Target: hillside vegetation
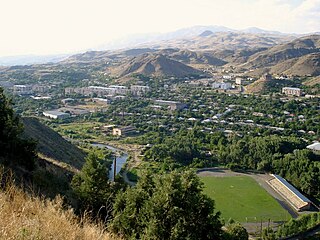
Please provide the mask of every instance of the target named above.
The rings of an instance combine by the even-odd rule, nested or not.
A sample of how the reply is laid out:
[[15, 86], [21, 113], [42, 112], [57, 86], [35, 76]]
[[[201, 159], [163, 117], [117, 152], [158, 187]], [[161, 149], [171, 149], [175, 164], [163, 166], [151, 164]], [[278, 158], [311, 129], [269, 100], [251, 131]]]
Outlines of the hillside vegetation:
[[[84, 218], [80, 219], [75, 215], [71, 209], [63, 209], [63, 201], [61, 197], [57, 197], [53, 200], [42, 199], [27, 194], [13, 184], [13, 181], [10, 177], [6, 179], [7, 183], [0, 188], [0, 217], [0, 239], [65, 239], [90, 240], [95, 239], [108, 240], [115, 239], [109, 235], [101, 224], [95, 224], [89, 223], [89, 219]], [[0, 178], [4, 183], [3, 174], [3, 168], [0, 171]]]
[[84, 163], [85, 153], [81, 150], [66, 140], [59, 134], [51, 129], [40, 122], [35, 118], [23, 118], [22, 120], [24, 127], [24, 136], [29, 139], [29, 138], [33, 139], [37, 141], [37, 151], [38, 151], [45, 156], [68, 164], [80, 170]]

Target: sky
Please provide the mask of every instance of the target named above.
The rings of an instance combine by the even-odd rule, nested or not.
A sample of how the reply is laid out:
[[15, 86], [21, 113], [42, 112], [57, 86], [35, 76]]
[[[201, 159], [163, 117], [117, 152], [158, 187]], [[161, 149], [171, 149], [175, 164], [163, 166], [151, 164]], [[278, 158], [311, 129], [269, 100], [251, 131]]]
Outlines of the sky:
[[163, 33], [197, 25], [220, 25], [238, 30], [253, 27], [290, 33], [301, 33], [320, 32], [320, 0], [0, 0], [0, 56], [26, 55], [31, 54], [39, 55], [69, 53], [84, 51], [131, 34], [144, 33]]

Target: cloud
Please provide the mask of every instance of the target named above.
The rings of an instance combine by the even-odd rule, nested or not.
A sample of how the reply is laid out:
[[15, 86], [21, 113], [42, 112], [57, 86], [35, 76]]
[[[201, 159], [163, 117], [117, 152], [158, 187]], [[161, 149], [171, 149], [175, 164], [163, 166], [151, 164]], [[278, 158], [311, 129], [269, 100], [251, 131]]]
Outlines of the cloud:
[[162, 32], [172, 31], [179, 28], [189, 27], [195, 25], [221, 25], [237, 29], [241, 29], [253, 26], [270, 30], [276, 30], [286, 32], [296, 32], [301, 33], [319, 31], [320, 13], [320, 0], [193, 0], [163, 0], [159, 1], [151, 0], [32, 0], [1, 0], [0, 17], [1, 34], [0, 43], [0, 55], [26, 54], [30, 53], [41, 54], [71, 52], [87, 49], [124, 36], [135, 33]]
[[312, 32], [319, 31], [320, 21], [320, 0], [305, 0], [296, 8], [292, 11], [292, 22], [297, 30], [303, 32]]

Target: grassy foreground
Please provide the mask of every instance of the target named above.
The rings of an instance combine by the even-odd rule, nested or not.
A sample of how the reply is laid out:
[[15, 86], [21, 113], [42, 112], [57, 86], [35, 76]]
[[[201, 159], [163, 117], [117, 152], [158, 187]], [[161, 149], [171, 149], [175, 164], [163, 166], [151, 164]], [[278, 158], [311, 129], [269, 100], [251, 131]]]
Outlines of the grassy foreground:
[[204, 192], [210, 197], [215, 200], [216, 209], [222, 212], [222, 216], [226, 221], [230, 218], [240, 222], [256, 222], [272, 220], [273, 221], [280, 221], [288, 219], [290, 216], [288, 212], [281, 207], [279, 203], [262, 188], [258, 184], [255, 180], [250, 177], [242, 176], [236, 177], [201, 177], [205, 187]]
[[90, 223], [87, 219], [80, 219], [76, 217], [71, 209], [67, 210], [63, 209], [62, 204], [63, 200], [59, 197], [52, 201], [30, 196], [12, 184], [8, 184], [0, 189], [0, 239], [55, 239], [60, 240], [64, 239], [85, 240], [99, 239], [104, 240], [109, 240], [114, 239], [105, 230], [102, 225]]

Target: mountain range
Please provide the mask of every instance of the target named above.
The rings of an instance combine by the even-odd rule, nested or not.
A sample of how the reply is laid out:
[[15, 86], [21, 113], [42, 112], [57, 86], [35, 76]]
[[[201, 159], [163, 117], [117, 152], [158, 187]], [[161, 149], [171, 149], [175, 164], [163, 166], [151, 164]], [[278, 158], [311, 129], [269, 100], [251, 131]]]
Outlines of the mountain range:
[[[185, 28], [170, 32], [166, 33], [159, 33], [139, 34], [129, 35], [125, 37], [111, 41], [96, 47], [92, 46], [92, 48], [96, 51], [114, 50], [127, 48], [137, 48], [140, 44], [152, 43], [160, 41], [164, 41], [175, 39], [181, 39], [194, 37], [199, 35], [206, 31], [211, 33], [224, 32], [244, 33], [259, 34], [264, 34], [287, 35], [286, 34], [274, 31], [269, 31], [253, 27], [241, 30], [236, 30], [222, 26], [192, 26], [194, 27]], [[6, 66], [19, 65], [26, 65], [44, 63], [55, 63], [62, 60], [67, 57], [73, 54], [54, 54], [52, 55], [44, 55], [46, 56], [32, 55], [8, 56], [0, 57], [0, 65]], [[84, 52], [93, 50], [81, 50]], [[289, 34], [293, 36], [298, 36], [295, 34]]]
[[81, 54], [75, 55], [65, 60], [64, 63], [78, 62], [93, 63], [97, 64], [106, 63], [112, 63], [106, 66], [106, 71], [117, 77], [123, 77], [138, 73], [155, 76], [171, 76], [200, 75], [199, 70], [205, 66], [226, 67], [232, 67], [236, 69], [240, 72], [248, 72], [249, 75], [256, 76], [260, 76], [264, 72], [268, 72], [276, 74], [280, 74], [304, 76], [316, 76], [320, 74], [320, 65], [319, 61], [320, 47], [320, 35], [314, 35], [299, 37], [285, 35], [241, 33], [226, 32], [216, 33], [207, 30], [197, 36], [184, 39], [163, 41], [144, 45], [140, 48], [124, 50], [108, 51], [94, 51]]
[[[236, 31], [228, 28], [216, 26], [198, 26], [186, 29], [182, 29], [168, 34], [156, 34], [136, 41], [135, 46], [122, 49], [98, 51], [90, 51], [69, 56], [61, 56], [60, 61], [44, 65], [32, 65], [29, 72], [35, 72], [41, 77], [45, 68], [48, 75], [48, 69], [75, 68], [80, 68], [84, 71], [90, 71], [94, 69], [116, 77], [125, 78], [135, 74], [141, 74], [151, 76], [171, 76], [182, 77], [192, 75], [205, 75], [203, 70], [213, 67], [233, 69], [238, 72], [251, 76], [260, 76], [265, 72], [280, 74], [304, 76], [318, 76], [320, 72], [320, 35], [316, 34], [304, 36], [293, 34], [287, 34], [255, 28], [251, 28], [240, 31]], [[3, 71], [14, 70], [14, 68], [3, 68]], [[131, 46], [128, 42], [125, 46]]]

